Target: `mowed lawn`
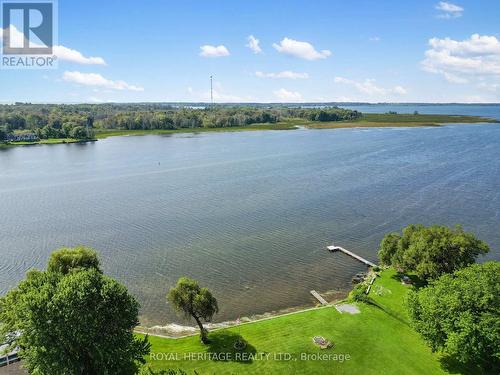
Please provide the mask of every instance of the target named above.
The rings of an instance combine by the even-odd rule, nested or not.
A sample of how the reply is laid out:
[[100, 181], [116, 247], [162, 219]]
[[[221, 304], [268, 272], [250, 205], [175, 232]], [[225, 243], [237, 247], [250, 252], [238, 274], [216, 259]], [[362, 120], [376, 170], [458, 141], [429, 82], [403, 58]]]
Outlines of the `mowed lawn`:
[[[191, 374], [195, 370], [200, 374], [439, 374], [447, 372], [441, 367], [438, 354], [433, 354], [417, 334], [408, 324], [402, 304], [402, 300], [408, 289], [395, 276], [395, 271], [387, 270], [375, 281], [373, 291], [370, 295], [380, 307], [358, 303], [361, 313], [353, 315], [345, 313], [341, 314], [333, 307], [320, 308], [212, 332], [210, 334], [212, 341], [210, 345], [202, 345], [197, 336], [178, 339], [170, 339], [150, 336], [152, 354], [146, 358], [152, 369], [182, 369]], [[244, 361], [242, 357], [236, 358], [237, 352], [232, 344], [240, 337], [248, 343], [244, 352], [254, 354], [255, 358]], [[312, 338], [317, 335], [323, 336], [334, 344], [333, 348], [321, 350], [313, 344]], [[187, 353], [201, 353], [201, 356], [218, 355], [220, 360], [191, 359], [184, 358]], [[314, 355], [331, 355], [326, 359], [314, 358]], [[220, 358], [222, 353], [231, 353], [225, 361]]]

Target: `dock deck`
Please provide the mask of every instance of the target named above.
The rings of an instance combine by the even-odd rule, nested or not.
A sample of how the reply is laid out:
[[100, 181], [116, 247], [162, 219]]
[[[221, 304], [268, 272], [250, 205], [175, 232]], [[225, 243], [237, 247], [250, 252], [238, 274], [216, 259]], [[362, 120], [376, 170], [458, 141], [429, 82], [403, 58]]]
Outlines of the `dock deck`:
[[311, 290], [310, 293], [323, 305], [328, 305], [328, 303], [319, 293], [314, 290]]
[[375, 267], [377, 265], [373, 263], [354, 253], [342, 247], [338, 246], [332, 246], [334, 245], [330, 246], [327, 246], [327, 249], [331, 252], [340, 251], [358, 260], [366, 265], [371, 267]]

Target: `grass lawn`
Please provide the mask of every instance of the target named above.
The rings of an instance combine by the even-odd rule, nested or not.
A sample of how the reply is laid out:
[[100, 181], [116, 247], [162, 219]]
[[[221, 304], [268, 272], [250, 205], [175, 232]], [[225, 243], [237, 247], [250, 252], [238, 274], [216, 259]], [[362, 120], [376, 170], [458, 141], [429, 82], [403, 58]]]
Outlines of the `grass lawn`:
[[[438, 354], [433, 354], [417, 334], [408, 324], [402, 301], [409, 287], [402, 285], [400, 281], [394, 278], [395, 271], [387, 270], [375, 281], [374, 286], [380, 286], [385, 293], [370, 292], [370, 296], [379, 306], [358, 304], [361, 313], [353, 315], [338, 313], [334, 307], [319, 308], [211, 332], [210, 336], [212, 343], [206, 346], [200, 343], [198, 336], [176, 339], [163, 338], [150, 336], [152, 354], [146, 358], [152, 369], [183, 369], [191, 374], [195, 370], [200, 374], [436, 374], [447, 373], [441, 365]], [[226, 360], [190, 360], [183, 357], [187, 353], [204, 353], [219, 354], [229, 352], [232, 356]], [[245, 361], [241, 358], [236, 358], [236, 353], [240, 353], [232, 347], [239, 336], [248, 343], [244, 352], [255, 354], [256, 358]], [[334, 348], [322, 350], [313, 345], [312, 337], [318, 335], [323, 336], [334, 344]], [[309, 357], [315, 355], [331, 355], [325, 360]], [[279, 357], [279, 353], [289, 353], [292, 358]], [[260, 356], [270, 355], [268, 359], [260, 359]]]

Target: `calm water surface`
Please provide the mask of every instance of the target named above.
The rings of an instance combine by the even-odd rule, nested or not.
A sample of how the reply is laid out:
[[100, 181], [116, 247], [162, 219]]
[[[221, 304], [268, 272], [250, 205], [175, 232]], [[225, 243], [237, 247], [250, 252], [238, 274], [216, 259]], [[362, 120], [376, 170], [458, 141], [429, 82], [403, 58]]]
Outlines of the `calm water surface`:
[[[309, 291], [348, 290], [352, 275], [364, 269], [361, 264], [341, 254], [329, 254], [325, 248], [333, 240], [375, 262], [377, 245], [384, 234], [412, 223], [460, 223], [491, 245], [492, 251], [485, 259], [500, 259], [500, 124], [458, 125], [439, 128], [353, 129], [278, 131], [108, 138], [92, 144], [19, 147], [0, 151], [0, 295], [15, 286], [30, 267], [44, 268], [50, 251], [62, 246], [88, 245], [100, 250], [104, 270], [124, 283], [142, 304], [141, 321], [147, 324], [180, 321], [165, 303], [165, 294], [179, 276], [186, 275], [196, 278], [212, 289], [221, 305], [218, 321], [311, 303]], [[478, 114], [500, 117], [500, 107], [493, 106]]]

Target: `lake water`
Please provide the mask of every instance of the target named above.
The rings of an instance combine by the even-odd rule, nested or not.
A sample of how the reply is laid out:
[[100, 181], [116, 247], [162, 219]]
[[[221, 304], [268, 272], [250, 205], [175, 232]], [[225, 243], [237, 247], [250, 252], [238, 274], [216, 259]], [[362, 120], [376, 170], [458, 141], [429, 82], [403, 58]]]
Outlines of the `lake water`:
[[[88, 144], [18, 147], [0, 151], [0, 295], [15, 286], [30, 267], [45, 268], [49, 253], [58, 247], [84, 244], [100, 250], [104, 271], [126, 284], [142, 305], [141, 320], [145, 325], [181, 321], [166, 305], [165, 294], [179, 276], [186, 275], [197, 279], [213, 291], [220, 303], [219, 321], [313, 303], [309, 291], [347, 291], [353, 274], [365, 269], [362, 264], [342, 254], [329, 254], [325, 248], [333, 241], [375, 262], [377, 246], [385, 233], [399, 229], [410, 223], [462, 225], [490, 244], [492, 251], [485, 259], [500, 259], [500, 123], [421, 128], [309, 130], [189, 134], [169, 136], [115, 137]], [[475, 114], [500, 117], [500, 106], [439, 106], [439, 113]], [[425, 113], [433, 108], [409, 106], [390, 110]], [[384, 106], [374, 112], [386, 112]]]

